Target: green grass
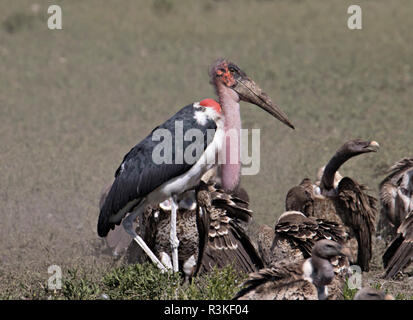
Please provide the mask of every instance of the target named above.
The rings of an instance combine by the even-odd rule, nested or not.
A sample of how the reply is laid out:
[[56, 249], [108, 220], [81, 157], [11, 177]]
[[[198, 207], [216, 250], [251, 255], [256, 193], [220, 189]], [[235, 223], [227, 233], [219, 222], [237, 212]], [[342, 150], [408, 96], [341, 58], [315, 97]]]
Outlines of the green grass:
[[[393, 293], [388, 290], [384, 288], [382, 284], [378, 282], [371, 284], [370, 287], [379, 290], [383, 291], [386, 294], [391, 294], [394, 296], [395, 300], [413, 300], [413, 296], [411, 293], [397, 292], [393, 294]], [[343, 289], [343, 296], [344, 300], [353, 300], [358, 290], [357, 288], [351, 289], [348, 287], [347, 282], [346, 282]]]
[[346, 300], [353, 300], [355, 295], [356, 294], [358, 290], [357, 288], [351, 289], [349, 287], [347, 282], [346, 282], [343, 289], [343, 299]]
[[118, 267], [102, 272], [95, 270], [86, 271], [78, 268], [67, 269], [63, 276], [61, 289], [50, 290], [46, 282], [39, 281], [35, 287], [32, 282], [29, 286], [24, 286], [21, 280], [17, 280], [19, 292], [19, 296], [14, 296], [6, 292], [0, 293], [0, 299], [43, 299], [74, 300], [108, 299], [115, 300], [119, 299], [126, 300], [172, 300], [227, 300], [232, 298], [239, 289], [240, 285], [247, 275], [236, 272], [231, 266], [219, 270], [215, 269], [209, 273], [194, 279], [191, 283], [185, 282], [179, 273], [167, 272], [163, 273], [154, 265], [150, 263], [146, 263]]
[[[46, 270], [49, 265], [58, 264], [64, 269], [79, 268], [79, 272], [92, 266], [112, 267], [111, 259], [102, 253], [104, 246], [96, 234], [99, 195], [104, 186], [109, 183], [124, 154], [158, 125], [188, 103], [215, 96], [206, 73], [211, 62], [220, 57], [227, 57], [235, 62], [262, 87], [287, 114], [297, 129], [293, 131], [253, 106], [242, 103], [243, 127], [261, 129], [261, 164], [258, 176], [242, 176], [242, 184], [249, 193], [255, 221], [272, 225], [283, 210], [286, 191], [307, 176], [314, 179], [316, 172], [345, 140], [358, 137], [377, 140], [381, 146], [381, 151], [352, 160], [339, 171], [369, 186], [374, 194], [386, 168], [400, 158], [413, 155], [411, 140], [413, 88], [413, 37], [412, 0], [365, 0], [360, 3], [363, 11], [363, 30], [351, 31], [347, 28], [347, 9], [354, 1], [313, 0], [309, 1], [202, 0], [105, 1], [31, 0], [2, 0], [0, 4], [0, 169], [0, 215], [4, 232], [0, 233], [0, 268], [5, 272], [1, 274], [0, 292], [19, 297], [23, 289], [10, 280], [27, 277], [24, 286], [36, 288], [48, 277]], [[63, 16], [63, 30], [47, 30], [47, 5], [61, 4]]]

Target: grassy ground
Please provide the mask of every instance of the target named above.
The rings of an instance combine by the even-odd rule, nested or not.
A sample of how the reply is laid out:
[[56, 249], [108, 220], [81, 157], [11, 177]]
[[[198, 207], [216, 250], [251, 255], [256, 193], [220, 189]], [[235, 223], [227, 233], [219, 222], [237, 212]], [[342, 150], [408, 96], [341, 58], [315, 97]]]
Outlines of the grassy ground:
[[246, 278], [246, 274], [239, 274], [230, 266], [220, 270], [213, 270], [208, 274], [195, 278], [191, 283], [182, 281], [182, 275], [173, 272], [163, 273], [152, 263], [140, 264], [114, 267], [109, 270], [98, 269], [87, 266], [73, 267], [64, 270], [64, 275], [60, 289], [50, 289], [47, 282], [39, 276], [31, 276], [28, 284], [20, 276], [13, 279], [13, 289], [10, 283], [3, 285], [4, 291], [0, 292], [0, 299], [84, 300], [116, 300], [120, 299], [153, 300], [229, 300], [239, 291], [239, 286]]
[[[214, 95], [207, 74], [208, 65], [218, 57], [228, 57], [240, 65], [286, 112], [297, 129], [292, 131], [253, 106], [242, 105], [243, 127], [261, 129], [261, 170], [257, 176], [243, 176], [242, 183], [249, 193], [256, 222], [272, 224], [282, 212], [286, 191], [307, 176], [314, 178], [317, 170], [346, 139], [358, 137], [377, 140], [382, 147], [379, 153], [367, 155], [351, 161], [340, 171], [368, 185], [375, 194], [384, 169], [403, 156], [413, 156], [411, 139], [413, 88], [413, 22], [411, 15], [413, 4], [410, 0], [365, 0], [361, 3], [363, 11], [363, 30], [352, 31], [347, 28], [347, 8], [353, 1], [292, 0], [182, 1], [163, 0], [143, 1], [56, 0], [52, 1], [4, 0], [0, 2], [0, 222], [0, 292], [10, 292], [5, 296], [19, 297], [21, 292], [39, 293], [37, 284], [48, 280], [47, 266], [57, 263], [63, 270], [94, 269], [100, 278], [115, 264], [102, 251], [102, 243], [96, 233], [98, 199], [103, 186], [110, 181], [124, 154], [156, 125], [161, 123], [187, 104]], [[60, 4], [63, 11], [63, 30], [53, 31], [47, 29], [47, 7], [51, 4]], [[23, 289], [15, 283], [20, 278]]]

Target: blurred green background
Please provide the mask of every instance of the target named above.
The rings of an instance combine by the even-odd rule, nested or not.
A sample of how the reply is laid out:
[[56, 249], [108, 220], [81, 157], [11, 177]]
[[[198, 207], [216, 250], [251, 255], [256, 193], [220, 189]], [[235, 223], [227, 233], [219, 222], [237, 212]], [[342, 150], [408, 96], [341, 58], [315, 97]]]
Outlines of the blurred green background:
[[[101, 254], [102, 244], [96, 233], [99, 197], [103, 187], [110, 182], [125, 153], [153, 129], [188, 103], [215, 96], [207, 74], [209, 65], [220, 56], [235, 62], [262, 87], [287, 114], [297, 129], [293, 131], [255, 107], [242, 103], [243, 128], [261, 128], [261, 170], [257, 176], [244, 176], [241, 181], [249, 193], [256, 222], [272, 225], [283, 210], [286, 191], [305, 177], [315, 178], [318, 168], [325, 164], [342, 143], [351, 138], [374, 139], [380, 143], [381, 151], [351, 160], [340, 171], [367, 185], [377, 194], [377, 186], [386, 168], [401, 157], [413, 155], [411, 139], [413, 96], [413, 1], [361, 0], [363, 30], [347, 29], [347, 8], [355, 1], [254, 0], [186, 1], [86, 0], [48, 1], [2, 0], [0, 4], [0, 222], [0, 276], [4, 279], [9, 270], [34, 270], [47, 275], [45, 266], [52, 264], [74, 264], [77, 260], [99, 265], [106, 258]], [[63, 12], [63, 30], [50, 31], [47, 27], [47, 6], [59, 4]]]

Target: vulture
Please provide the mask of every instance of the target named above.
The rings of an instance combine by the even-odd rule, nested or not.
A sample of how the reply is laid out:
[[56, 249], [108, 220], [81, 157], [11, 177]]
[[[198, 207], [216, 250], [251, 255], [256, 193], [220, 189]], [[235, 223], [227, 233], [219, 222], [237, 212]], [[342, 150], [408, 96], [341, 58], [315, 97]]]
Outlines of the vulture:
[[329, 239], [343, 244], [347, 236], [340, 220], [336, 221], [332, 221], [325, 219], [314, 217], [314, 195], [313, 186], [307, 177], [301, 184], [290, 189], [286, 197], [286, 212], [281, 215], [275, 227], [275, 233], [276, 237], [272, 246], [274, 248], [278, 239], [288, 239], [296, 244], [296, 248], [299, 240], [302, 244], [305, 238], [307, 245], [303, 246], [302, 252], [306, 255], [310, 255], [311, 249], [316, 241], [323, 239]]
[[313, 201], [311, 205], [313, 209], [301, 209], [300, 211], [308, 211], [310, 216], [324, 219], [344, 225], [349, 236], [347, 246], [353, 251], [352, 256], [352, 262], [358, 264], [363, 271], [368, 271], [370, 262], [372, 255], [372, 237], [375, 232], [375, 222], [377, 214], [377, 210], [376, 205], [377, 199], [368, 193], [366, 187], [349, 177], [343, 177], [338, 173], [338, 169], [349, 159], [358, 155], [373, 152], [377, 152], [379, 145], [376, 141], [366, 141], [358, 139], [348, 141], [339, 148], [324, 168], [320, 170], [320, 179], [319, 184], [312, 184], [306, 177], [298, 187], [302, 189], [311, 195]]
[[[242, 199], [249, 199], [246, 192], [241, 186], [233, 193], [226, 193], [212, 180], [206, 184], [203, 180], [195, 190], [191, 190], [179, 195], [177, 215], [177, 237], [179, 241], [178, 253], [179, 261], [179, 269], [184, 275], [187, 281], [196, 275], [205, 273], [216, 267], [221, 268], [231, 264], [240, 272], [249, 273], [257, 270], [263, 266], [262, 261], [245, 232], [245, 229], [251, 218], [252, 213], [248, 208], [248, 202]], [[144, 241], [162, 263], [172, 269], [171, 248], [169, 240], [170, 232], [171, 202], [167, 200], [156, 206], [147, 206], [144, 213], [143, 223], [145, 227], [142, 233]], [[128, 262], [133, 263], [145, 261], [147, 257], [136, 242], [131, 241], [128, 250]]]
[[403, 158], [397, 162], [387, 170], [387, 177], [379, 184], [381, 208], [380, 217], [378, 228], [382, 235], [386, 237], [395, 238], [397, 229], [404, 220], [406, 216], [413, 208], [413, 158]]
[[[196, 218], [196, 209], [195, 194], [194, 190], [190, 190], [179, 196], [180, 199], [178, 204], [176, 228], [179, 241], [178, 254], [178, 261], [179, 271], [183, 272], [186, 280], [191, 280], [195, 269], [198, 256], [199, 240]], [[170, 242], [171, 214], [172, 210], [170, 200], [167, 200], [156, 206], [147, 206], [144, 212], [144, 227], [143, 238], [147, 245], [165, 266], [172, 269], [172, 255]], [[129, 262], [136, 262], [136, 257], [146, 257], [136, 242], [132, 241], [128, 249], [128, 254]]]
[[314, 198], [313, 194], [314, 194], [313, 186], [310, 179], [306, 178], [299, 185], [292, 188], [288, 191], [285, 202], [285, 207], [286, 211], [297, 211], [302, 212], [306, 216], [314, 216]]
[[272, 262], [276, 262], [285, 259], [295, 262], [310, 257], [312, 249], [317, 241], [325, 239], [332, 240], [337, 242], [343, 245], [346, 235], [342, 226], [336, 223], [321, 219], [308, 218], [303, 213], [296, 211], [288, 211], [281, 215], [274, 229], [274, 237], [271, 249], [273, 259]]
[[[343, 246], [347, 235], [343, 227], [339, 224], [322, 219], [318, 219], [306, 217], [303, 213], [296, 211], [290, 211], [282, 214], [274, 228], [275, 234], [271, 249], [272, 258], [270, 266], [284, 260], [290, 263], [300, 263], [311, 256], [311, 252], [316, 242], [323, 239], [332, 240]], [[343, 296], [342, 292], [344, 287], [345, 279], [348, 274], [349, 261], [347, 256], [343, 256], [331, 260], [336, 276], [329, 286], [329, 299], [340, 300]]]
[[383, 264], [385, 269], [384, 278], [388, 279], [393, 277], [406, 266], [413, 261], [413, 209], [405, 218], [397, 230], [397, 235], [393, 241], [390, 244], [383, 255]]
[[355, 295], [353, 300], [394, 300], [394, 297], [379, 290], [368, 287], [359, 290]]
[[246, 228], [252, 217], [252, 211], [248, 209], [248, 203], [240, 198], [233, 194], [226, 193], [215, 184], [201, 181], [196, 190], [197, 212], [196, 218], [199, 237], [199, 253], [196, 266], [195, 275], [200, 275], [210, 271], [215, 268], [221, 268], [231, 264], [236, 271], [247, 273], [255, 272], [264, 267], [262, 260], [246, 232]]
[[325, 300], [328, 296], [328, 291], [327, 287], [333, 280], [335, 276], [334, 269], [330, 261], [332, 258], [345, 255], [340, 244], [331, 240], [324, 239], [317, 242], [313, 247], [311, 257], [299, 263], [282, 260], [275, 264], [271, 267], [262, 269], [257, 272], [250, 274], [248, 278], [242, 285], [243, 288], [235, 295], [234, 299], [246, 300]]

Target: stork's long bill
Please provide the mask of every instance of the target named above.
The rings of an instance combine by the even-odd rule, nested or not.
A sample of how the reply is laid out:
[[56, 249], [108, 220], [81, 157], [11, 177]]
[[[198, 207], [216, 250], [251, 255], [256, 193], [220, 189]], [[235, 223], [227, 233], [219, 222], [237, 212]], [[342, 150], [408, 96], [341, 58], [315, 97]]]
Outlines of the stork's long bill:
[[[287, 116], [255, 82], [247, 76], [245, 72], [243, 71], [235, 64], [226, 60], [219, 60], [211, 67], [211, 76], [214, 84], [217, 88], [221, 83], [226, 87], [231, 89], [236, 92], [240, 100], [248, 102], [257, 105], [288, 126], [294, 129], [294, 127]], [[218, 96], [220, 94], [218, 89]]]
[[243, 76], [245, 77], [235, 78], [235, 83], [231, 88], [239, 94], [241, 100], [254, 104], [258, 106], [263, 109], [282, 122], [294, 130], [293, 124], [289, 120], [287, 116], [271, 99], [266, 93], [262, 91], [260, 87], [253, 81], [249, 77]]

